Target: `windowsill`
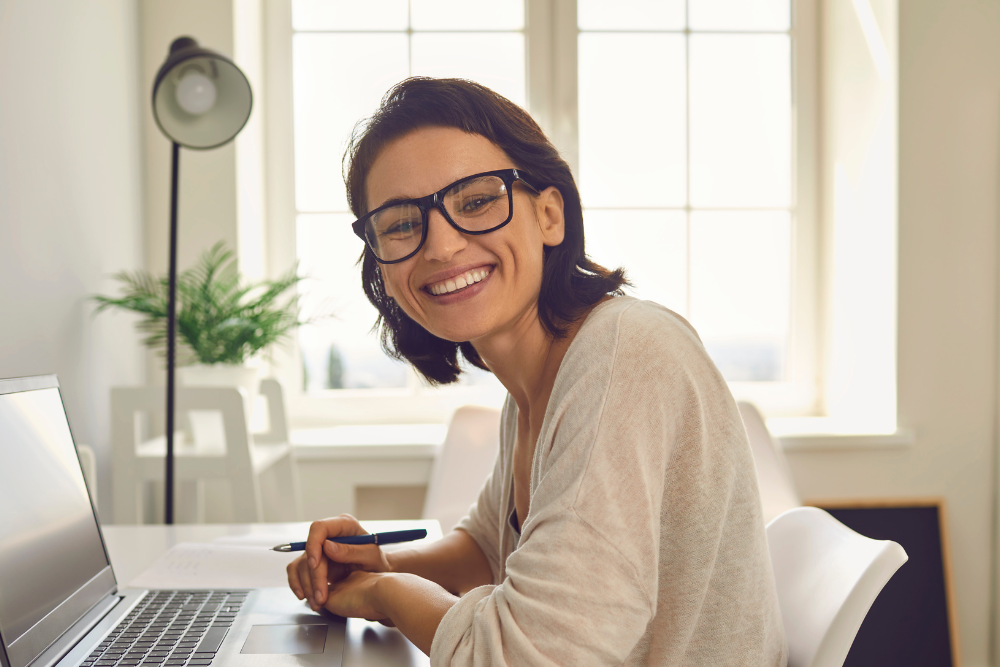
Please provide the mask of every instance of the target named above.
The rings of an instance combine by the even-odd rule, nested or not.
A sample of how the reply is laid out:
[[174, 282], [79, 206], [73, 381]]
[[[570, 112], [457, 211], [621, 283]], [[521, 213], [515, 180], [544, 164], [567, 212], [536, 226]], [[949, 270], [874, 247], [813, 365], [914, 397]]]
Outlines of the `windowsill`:
[[767, 428], [785, 451], [791, 452], [810, 451], [880, 450], [910, 448], [915, 442], [915, 431], [911, 428], [896, 427], [892, 429], [879, 428], [869, 425], [853, 423], [822, 417], [801, 417], [797, 418], [767, 418]]
[[378, 425], [348, 425], [320, 428], [292, 429], [290, 437], [296, 456], [299, 460], [308, 459], [434, 459], [447, 434], [447, 424], [383, 424]]
[[[292, 429], [291, 440], [297, 459], [351, 460], [366, 459], [431, 459], [435, 458], [447, 434], [447, 424], [383, 424], [379, 425], [347, 425], [319, 428]], [[915, 431], [910, 428], [897, 428], [891, 431], [863, 427], [828, 418], [807, 417], [803, 418], [772, 418], [767, 420], [768, 429], [784, 450], [790, 452], [811, 451], [879, 450], [909, 448], [915, 443]]]

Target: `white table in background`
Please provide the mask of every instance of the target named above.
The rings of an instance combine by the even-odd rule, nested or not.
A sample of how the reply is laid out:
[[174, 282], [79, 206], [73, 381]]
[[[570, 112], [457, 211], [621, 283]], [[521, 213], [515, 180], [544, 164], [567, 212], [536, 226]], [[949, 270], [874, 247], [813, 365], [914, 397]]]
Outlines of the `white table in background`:
[[[288, 541], [301, 541], [307, 534], [309, 522], [291, 523], [148, 525], [103, 525], [102, 530], [119, 586], [125, 587], [175, 544], [182, 542], [210, 542], [218, 537], [247, 535], [253, 533], [285, 536]], [[395, 629], [357, 619], [349, 619], [343, 667], [371, 666], [382, 667], [422, 666], [429, 665], [429, 659]], [[436, 521], [378, 522], [363, 522], [369, 531], [392, 530], [407, 528], [426, 528], [430, 539], [440, 539], [441, 531]]]

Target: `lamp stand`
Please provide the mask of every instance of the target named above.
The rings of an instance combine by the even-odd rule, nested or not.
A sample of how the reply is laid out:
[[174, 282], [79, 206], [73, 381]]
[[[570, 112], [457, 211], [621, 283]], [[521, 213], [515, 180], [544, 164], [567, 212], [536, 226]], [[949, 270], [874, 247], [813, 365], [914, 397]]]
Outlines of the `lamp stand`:
[[178, 236], [177, 225], [179, 154], [180, 145], [176, 142], [172, 142], [171, 197], [170, 220], [168, 305], [167, 318], [167, 363], [166, 408], [165, 503], [165, 525], [173, 524], [174, 460], [174, 408], [175, 386], [176, 338], [177, 243]]
[[178, 196], [179, 151], [181, 146], [198, 150], [217, 148], [231, 141], [247, 123], [252, 109], [252, 92], [246, 76], [230, 59], [214, 51], [199, 46], [196, 40], [188, 36], [181, 36], [171, 42], [168, 56], [157, 72], [152, 91], [153, 116], [159, 128], [172, 143], [172, 152], [168, 295], [166, 340], [167, 346], [165, 493], [165, 524], [172, 524], [174, 516], [174, 439], [177, 294]]

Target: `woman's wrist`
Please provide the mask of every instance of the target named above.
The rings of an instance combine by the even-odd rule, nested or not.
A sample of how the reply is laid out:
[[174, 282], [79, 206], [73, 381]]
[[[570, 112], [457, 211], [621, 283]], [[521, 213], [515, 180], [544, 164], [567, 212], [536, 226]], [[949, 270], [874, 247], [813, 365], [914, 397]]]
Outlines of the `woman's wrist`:
[[400, 574], [411, 571], [407, 566], [407, 561], [412, 559], [415, 554], [415, 550], [407, 547], [402, 549], [395, 549], [391, 551], [383, 551], [384, 560], [388, 568], [387, 572]]
[[398, 577], [403, 576], [415, 576], [413, 575], [403, 575], [393, 572], [380, 573], [371, 590], [373, 597], [371, 604], [375, 609], [395, 622], [393, 615], [395, 612], [397, 599], [400, 593]]
[[394, 625], [422, 651], [429, 655], [432, 642], [442, 618], [459, 599], [435, 583], [412, 573], [379, 573], [371, 575], [376, 578], [368, 590], [365, 606], [372, 611], [375, 617], [388, 620]]

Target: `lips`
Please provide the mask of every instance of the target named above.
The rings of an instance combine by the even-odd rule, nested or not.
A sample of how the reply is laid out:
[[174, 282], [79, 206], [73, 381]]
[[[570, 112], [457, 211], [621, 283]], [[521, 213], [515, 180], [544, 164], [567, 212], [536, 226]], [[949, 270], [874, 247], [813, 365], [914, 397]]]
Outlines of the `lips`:
[[462, 274], [451, 277], [445, 280], [429, 284], [425, 287], [426, 291], [436, 296], [448, 294], [461, 290], [473, 284], [481, 281], [489, 275], [492, 271], [492, 267], [484, 267], [470, 270]]

